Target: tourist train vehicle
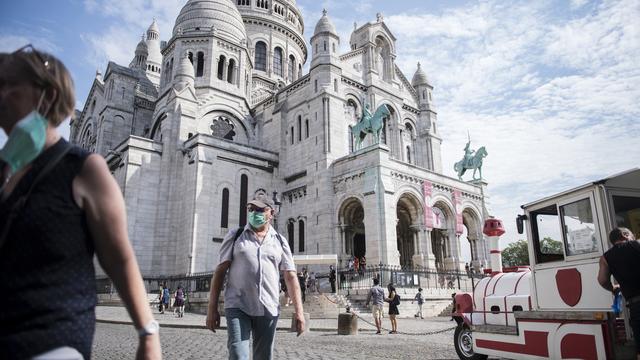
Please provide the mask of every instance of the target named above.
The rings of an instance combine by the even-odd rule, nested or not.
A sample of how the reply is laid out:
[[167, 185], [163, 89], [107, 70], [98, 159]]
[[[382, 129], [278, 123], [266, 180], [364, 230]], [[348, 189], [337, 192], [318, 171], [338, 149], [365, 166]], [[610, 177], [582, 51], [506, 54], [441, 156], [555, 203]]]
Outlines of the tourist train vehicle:
[[501, 268], [501, 257], [497, 241], [504, 231], [500, 220], [490, 218], [485, 223], [484, 231], [491, 243], [491, 268], [484, 271], [491, 274], [477, 283], [472, 294], [466, 293], [456, 295], [453, 317], [458, 324], [454, 337], [456, 351], [461, 359], [485, 359], [489, 356], [520, 359], [635, 359], [635, 350], [626, 305], [617, 317], [612, 311], [613, 295], [599, 285], [597, 278], [600, 257], [611, 245], [608, 239], [608, 232], [615, 227], [628, 227], [638, 238], [640, 234], [640, 169], [636, 168], [589, 184], [523, 205], [524, 214], [517, 216], [518, 230], [521, 234], [526, 227], [530, 267]]

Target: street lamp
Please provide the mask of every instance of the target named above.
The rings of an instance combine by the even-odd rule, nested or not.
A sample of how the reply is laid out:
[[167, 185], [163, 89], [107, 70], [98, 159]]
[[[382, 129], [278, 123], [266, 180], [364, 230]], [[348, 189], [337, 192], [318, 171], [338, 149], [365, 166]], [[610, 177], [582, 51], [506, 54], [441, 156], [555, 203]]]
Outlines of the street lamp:
[[279, 212], [281, 204], [282, 204], [279, 198], [278, 197], [278, 193], [277, 191], [273, 191], [273, 195], [272, 199], [275, 207], [275, 215], [273, 219], [274, 227], [276, 230], [277, 231], [278, 231], [277, 220], [277, 215], [279, 215]]

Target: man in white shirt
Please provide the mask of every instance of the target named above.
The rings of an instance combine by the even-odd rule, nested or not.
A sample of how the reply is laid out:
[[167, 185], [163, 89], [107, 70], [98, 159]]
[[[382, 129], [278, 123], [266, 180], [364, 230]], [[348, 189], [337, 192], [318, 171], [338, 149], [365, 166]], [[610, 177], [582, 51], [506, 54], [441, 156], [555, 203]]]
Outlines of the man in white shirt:
[[284, 278], [295, 309], [296, 327], [299, 336], [304, 330], [305, 326], [300, 290], [292, 255], [287, 242], [270, 224], [275, 214], [273, 203], [268, 197], [261, 194], [248, 203], [248, 224], [242, 229], [232, 229], [223, 240], [220, 251], [220, 261], [213, 276], [212, 281], [206, 326], [214, 332], [220, 325], [220, 315], [218, 311], [218, 301], [224, 280], [228, 269], [228, 278], [224, 298], [224, 305], [228, 331], [228, 343], [229, 359], [249, 359], [250, 355], [248, 333], [253, 335], [253, 360], [271, 359], [279, 310], [279, 283], [280, 271], [284, 272]]

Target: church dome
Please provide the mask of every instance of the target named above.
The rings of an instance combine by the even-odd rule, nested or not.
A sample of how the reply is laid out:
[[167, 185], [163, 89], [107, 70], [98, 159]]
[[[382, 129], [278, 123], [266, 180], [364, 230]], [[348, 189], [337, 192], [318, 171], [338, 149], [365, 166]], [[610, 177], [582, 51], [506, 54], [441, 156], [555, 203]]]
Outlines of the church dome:
[[323, 13], [323, 14], [321, 18], [316, 25], [314, 32], [314, 36], [321, 33], [328, 32], [337, 35], [337, 32], [335, 27], [327, 15], [327, 11], [324, 8]]
[[135, 51], [136, 54], [148, 54], [148, 47], [143, 36], [143, 38], [137, 45]]
[[213, 27], [216, 34], [222, 35], [238, 43], [246, 39], [246, 32], [242, 18], [235, 4], [230, 0], [189, 0], [180, 12], [176, 20], [173, 31], [174, 36], [179, 33], [204, 32], [211, 32]]
[[412, 86], [416, 87], [420, 85], [428, 85], [429, 81], [426, 74], [422, 69], [420, 64], [418, 61], [418, 67], [413, 77], [411, 82]]

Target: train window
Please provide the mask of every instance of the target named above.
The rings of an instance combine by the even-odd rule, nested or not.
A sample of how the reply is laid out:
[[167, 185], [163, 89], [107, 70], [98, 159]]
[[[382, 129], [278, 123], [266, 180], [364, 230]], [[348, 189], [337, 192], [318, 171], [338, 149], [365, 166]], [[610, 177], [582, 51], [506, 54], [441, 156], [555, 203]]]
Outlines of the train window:
[[499, 314], [500, 312], [500, 307], [495, 305], [493, 306], [491, 306], [490, 310], [492, 314]]
[[567, 256], [586, 254], [598, 252], [600, 239], [595, 226], [590, 198], [586, 198], [560, 206], [561, 218], [564, 231], [564, 236], [566, 241], [565, 248]]
[[523, 307], [519, 305], [515, 305], [512, 307], [512, 311], [514, 312], [519, 311], [523, 311]]
[[555, 203], [549, 206], [530, 212], [533, 240], [536, 258], [536, 263], [543, 263], [564, 260], [564, 255], [562, 247], [562, 235], [560, 232], [558, 211]]
[[619, 227], [625, 227], [631, 230], [634, 234], [636, 239], [640, 239], [640, 196], [631, 196], [613, 195], [613, 202], [615, 217], [615, 224]]

